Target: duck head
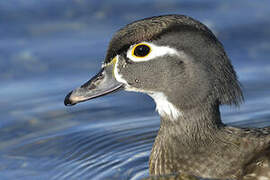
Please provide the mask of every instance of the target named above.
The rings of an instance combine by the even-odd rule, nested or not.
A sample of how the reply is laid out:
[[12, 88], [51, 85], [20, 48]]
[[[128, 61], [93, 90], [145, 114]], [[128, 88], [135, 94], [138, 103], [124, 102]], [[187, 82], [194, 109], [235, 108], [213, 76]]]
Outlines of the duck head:
[[77, 89], [69, 93], [65, 99], [65, 105], [71, 105], [111, 93], [121, 89], [132, 91], [145, 93], [151, 96], [155, 100], [158, 112], [162, 115], [168, 115], [174, 119], [181, 115], [181, 111], [202, 104], [208, 103], [227, 104], [238, 104], [242, 99], [242, 93], [237, 78], [236, 74], [226, 54], [222, 45], [208, 28], [201, 23], [189, 17], [181, 15], [166, 15], [143, 19], [127, 25], [116, 33], [110, 42], [106, 57], [100, 72], [90, 80]]

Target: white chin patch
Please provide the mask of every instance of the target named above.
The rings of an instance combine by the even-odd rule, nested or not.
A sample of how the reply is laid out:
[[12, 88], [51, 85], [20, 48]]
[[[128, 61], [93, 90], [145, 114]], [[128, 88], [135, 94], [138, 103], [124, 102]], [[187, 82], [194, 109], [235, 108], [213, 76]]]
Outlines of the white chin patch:
[[146, 93], [153, 98], [156, 104], [156, 109], [161, 116], [168, 116], [170, 119], [175, 120], [183, 114], [170, 102], [169, 102], [167, 98], [164, 94], [165, 93], [157, 92], [153, 92], [149, 93]]
[[128, 86], [126, 86], [125, 90], [128, 91], [139, 92], [148, 94], [149, 96], [153, 98], [156, 104], [156, 110], [159, 114], [161, 116], [165, 116], [169, 117], [169, 119], [173, 120], [177, 120], [181, 115], [182, 117], [182, 112], [177, 109], [177, 107], [170, 102], [164, 94], [165, 93], [159, 92], [147, 91], [143, 90]]

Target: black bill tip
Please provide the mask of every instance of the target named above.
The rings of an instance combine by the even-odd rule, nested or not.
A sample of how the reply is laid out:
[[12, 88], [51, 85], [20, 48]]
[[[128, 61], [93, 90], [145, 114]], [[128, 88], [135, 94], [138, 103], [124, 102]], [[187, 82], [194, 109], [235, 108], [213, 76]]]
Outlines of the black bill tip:
[[67, 94], [64, 101], [64, 105], [67, 106], [72, 106], [76, 104], [77, 103], [73, 103], [70, 99], [70, 97], [72, 93], [72, 90], [71, 92]]

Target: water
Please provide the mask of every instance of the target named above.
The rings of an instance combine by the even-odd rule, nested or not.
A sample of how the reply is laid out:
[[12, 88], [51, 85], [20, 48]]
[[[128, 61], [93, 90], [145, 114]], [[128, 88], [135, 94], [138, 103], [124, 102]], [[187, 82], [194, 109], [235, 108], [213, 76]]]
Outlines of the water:
[[105, 54], [108, 43], [114, 32], [125, 24], [137, 19], [149, 16], [172, 13], [185, 14], [193, 17], [207, 24], [215, 33], [222, 42], [236, 70], [243, 85], [246, 101], [240, 108], [222, 107], [223, 122], [244, 126], [261, 127], [270, 125], [270, 7], [269, 0], [255, 1], [250, 0], [230, 1], [219, 1], [209, 0], [205, 1], [189, 0], [181, 1], [175, 0], [163, 1], [159, 0], [139, 1], [98, 1], [84, 0], [64, 1], [10, 0], [0, 2], [0, 100], [0, 179], [124, 179], [139, 179], [148, 175], [148, 159], [153, 141], [159, 126], [159, 119], [153, 101], [145, 95], [133, 93], [121, 92], [80, 104], [74, 107], [64, 107], [63, 100], [67, 92], [83, 83], [98, 71]]

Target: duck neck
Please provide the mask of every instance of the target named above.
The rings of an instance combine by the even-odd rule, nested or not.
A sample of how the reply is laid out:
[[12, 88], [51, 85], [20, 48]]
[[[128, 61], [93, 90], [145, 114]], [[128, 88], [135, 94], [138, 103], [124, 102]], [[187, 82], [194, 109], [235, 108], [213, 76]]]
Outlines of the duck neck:
[[[201, 148], [204, 147], [209, 147], [213, 141], [213, 139], [217, 138], [219, 130], [225, 126], [221, 121], [219, 108], [218, 104], [208, 104], [188, 109], [181, 111], [181, 115], [176, 119], [172, 119], [165, 115], [161, 115], [161, 122], [159, 131], [154, 144], [150, 158], [150, 174], [155, 174], [174, 173], [176, 169], [173, 168], [174, 161], [179, 161], [175, 163], [175, 167], [180, 162], [188, 158], [193, 157], [198, 153], [197, 149], [204, 149], [206, 150], [210, 148]], [[166, 161], [170, 161], [172, 169], [166, 169]], [[161, 168], [164, 172], [160, 171]]]
[[175, 119], [173, 119], [166, 115], [161, 115], [160, 133], [167, 136], [171, 134], [172, 133], [178, 134], [179, 139], [181, 139], [184, 141], [193, 141], [192, 137], [202, 138], [203, 137], [212, 135], [219, 128], [224, 126], [224, 125], [221, 120], [219, 108], [219, 106], [216, 102], [212, 104], [202, 104], [202, 105], [190, 108], [187, 108], [181, 111], [180, 115]]

